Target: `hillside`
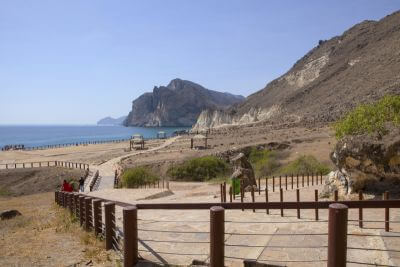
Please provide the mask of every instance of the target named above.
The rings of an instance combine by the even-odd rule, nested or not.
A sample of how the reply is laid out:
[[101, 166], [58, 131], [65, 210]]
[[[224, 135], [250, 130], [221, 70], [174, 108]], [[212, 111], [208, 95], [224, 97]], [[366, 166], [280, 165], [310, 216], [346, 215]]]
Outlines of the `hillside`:
[[202, 112], [194, 129], [198, 129], [219, 126], [226, 124], [241, 124], [262, 121], [298, 121], [306, 123], [323, 122], [331, 122], [342, 116], [345, 112], [361, 103], [374, 101], [386, 94], [400, 94], [400, 12], [396, 12], [378, 21], [364, 21], [352, 27], [341, 35], [326, 41], [321, 40], [319, 44], [298, 61], [294, 65], [288, 72], [271, 82], [263, 89], [247, 97], [245, 101], [225, 111], [211, 110]]
[[202, 110], [209, 109], [222, 109], [234, 104], [242, 101], [245, 97], [210, 90], [205, 88], [198, 84], [189, 81], [178, 79], [174, 79], [166, 86], [154, 87], [153, 92], [144, 94], [132, 102], [132, 110], [124, 122], [124, 126], [193, 126]]

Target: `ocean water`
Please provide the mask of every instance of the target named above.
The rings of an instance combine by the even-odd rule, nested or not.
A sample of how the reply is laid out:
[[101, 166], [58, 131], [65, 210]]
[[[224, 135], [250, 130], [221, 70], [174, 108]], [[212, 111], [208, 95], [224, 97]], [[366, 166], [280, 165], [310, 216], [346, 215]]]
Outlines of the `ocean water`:
[[0, 148], [6, 145], [22, 144], [26, 147], [33, 147], [60, 144], [66, 144], [90, 141], [99, 141], [121, 139], [126, 139], [135, 134], [141, 134], [145, 138], [155, 138], [158, 132], [162, 131], [166, 132], [167, 136], [171, 136], [174, 131], [189, 129], [184, 127], [156, 127], [152, 128], [136, 127], [110, 126], [0, 126]]

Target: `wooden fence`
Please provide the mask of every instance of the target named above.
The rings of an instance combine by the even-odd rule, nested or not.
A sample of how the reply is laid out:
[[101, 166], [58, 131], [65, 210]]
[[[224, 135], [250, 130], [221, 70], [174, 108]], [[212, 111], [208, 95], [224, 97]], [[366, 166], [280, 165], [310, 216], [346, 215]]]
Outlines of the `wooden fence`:
[[[346, 266], [347, 241], [348, 209], [357, 209], [362, 212], [362, 209], [385, 209], [385, 230], [389, 232], [389, 208], [400, 208], [400, 200], [389, 200], [386, 193], [383, 200], [336, 201], [277, 202], [219, 203], [155, 203], [133, 204], [98, 198], [94, 198], [74, 193], [60, 192], [55, 192], [55, 199], [56, 203], [69, 209], [71, 213], [78, 217], [82, 226], [87, 230], [94, 229], [95, 234], [104, 234], [106, 249], [122, 250], [124, 261], [124, 266], [134, 266], [139, 260], [138, 243], [138, 220], [137, 211], [141, 209], [154, 210], [196, 210], [205, 209], [210, 210], [210, 266], [224, 266], [225, 228], [225, 209], [235, 210], [256, 209], [263, 209], [267, 212], [272, 209], [282, 210], [287, 209], [295, 209], [299, 211], [303, 209], [329, 209], [328, 226], [328, 251], [327, 266]], [[115, 223], [115, 205], [123, 207], [123, 233], [119, 231]], [[104, 231], [102, 227], [102, 212], [101, 203], [104, 203]], [[120, 236], [123, 236], [123, 249], [119, 244]], [[364, 221], [361, 215], [360, 222]]]
[[90, 164], [72, 162], [58, 161], [39, 161], [37, 162], [30, 162], [18, 163], [0, 164], [0, 169], [18, 169], [31, 168], [50, 167], [63, 167], [67, 168], [84, 169], [88, 169]]
[[119, 143], [128, 141], [131, 139], [119, 139], [115, 140], [102, 140], [94, 141], [78, 142], [72, 143], [58, 144], [41, 146], [31, 147], [24, 147], [23, 151], [24, 150], [41, 150], [48, 149], [61, 148], [73, 146], [84, 146], [92, 144], [96, 144], [115, 143]]

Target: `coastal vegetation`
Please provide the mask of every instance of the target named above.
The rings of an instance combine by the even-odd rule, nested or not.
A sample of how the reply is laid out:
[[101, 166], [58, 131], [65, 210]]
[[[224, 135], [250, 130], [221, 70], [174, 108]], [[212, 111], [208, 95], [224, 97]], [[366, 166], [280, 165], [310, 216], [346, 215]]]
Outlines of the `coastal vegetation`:
[[377, 134], [381, 137], [387, 133], [387, 125], [392, 124], [396, 126], [400, 126], [400, 96], [387, 95], [375, 103], [369, 104], [362, 104], [358, 106], [333, 125], [337, 139], [342, 139], [345, 135]]
[[327, 165], [318, 161], [314, 156], [308, 155], [303, 155], [298, 157], [294, 160], [285, 164], [281, 161], [288, 156], [287, 152], [283, 151], [267, 150], [259, 150], [255, 148], [252, 148], [249, 155], [249, 159], [254, 169], [256, 177], [263, 177], [273, 175], [287, 174], [318, 173], [326, 174], [329, 173], [330, 169]]
[[316, 173], [325, 175], [329, 173], [330, 172], [330, 168], [325, 164], [318, 161], [314, 156], [310, 155], [302, 155], [297, 158], [293, 161], [283, 166], [279, 169], [279, 173], [284, 174], [299, 174]]
[[229, 165], [225, 161], [214, 156], [205, 156], [203, 157], [195, 158], [184, 162], [178, 165], [170, 167], [167, 172], [168, 176], [170, 176], [173, 180], [186, 181], [209, 181], [216, 178], [221, 177], [226, 177], [230, 169]]
[[136, 168], [129, 169], [125, 171], [122, 175], [120, 185], [122, 187], [129, 188], [133, 188], [146, 184], [153, 183], [159, 180], [159, 177], [155, 175], [152, 171], [147, 168], [143, 167], [134, 167]]

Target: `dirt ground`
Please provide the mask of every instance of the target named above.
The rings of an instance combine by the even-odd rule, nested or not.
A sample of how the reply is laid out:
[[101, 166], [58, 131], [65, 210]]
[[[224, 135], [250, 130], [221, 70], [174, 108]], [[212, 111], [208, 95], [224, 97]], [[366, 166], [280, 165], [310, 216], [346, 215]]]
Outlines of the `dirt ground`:
[[33, 194], [45, 192], [53, 192], [58, 189], [59, 189], [64, 179], [69, 181], [72, 180], [78, 181], [80, 177], [84, 174], [84, 171], [79, 169], [69, 169], [58, 167], [41, 167], [43, 168], [16, 169], [0, 170], [0, 196], [5, 195], [16, 196]]
[[92, 233], [85, 233], [64, 209], [57, 207], [54, 203], [54, 193], [43, 193], [33, 195], [18, 197], [0, 197], [0, 211], [11, 209], [16, 209], [22, 213], [22, 215], [9, 220], [0, 221], [0, 249], [1, 253], [0, 262], [0, 266], [118, 266], [118, 256], [113, 252], [106, 252], [104, 248], [104, 242], [95, 239]]

